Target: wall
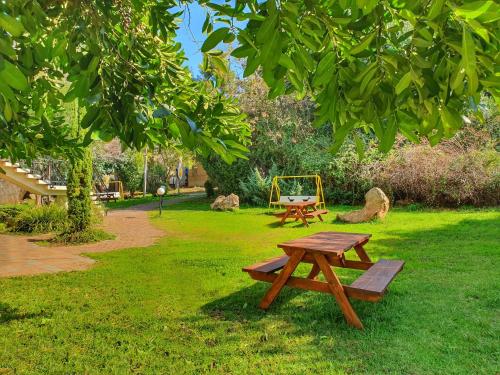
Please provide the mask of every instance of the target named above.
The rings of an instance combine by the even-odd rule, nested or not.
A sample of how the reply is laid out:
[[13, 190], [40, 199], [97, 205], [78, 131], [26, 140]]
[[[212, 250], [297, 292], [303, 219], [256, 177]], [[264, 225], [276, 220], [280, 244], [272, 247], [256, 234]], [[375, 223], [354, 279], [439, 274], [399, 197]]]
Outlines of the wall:
[[25, 191], [13, 184], [0, 178], [0, 204], [12, 204], [19, 203], [22, 199], [25, 193]]

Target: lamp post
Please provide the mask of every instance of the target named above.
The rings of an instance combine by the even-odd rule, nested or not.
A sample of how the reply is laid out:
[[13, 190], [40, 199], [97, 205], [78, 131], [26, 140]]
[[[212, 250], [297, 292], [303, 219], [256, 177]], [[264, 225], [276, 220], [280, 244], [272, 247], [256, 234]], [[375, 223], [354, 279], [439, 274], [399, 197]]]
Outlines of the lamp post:
[[160, 186], [157, 190], [157, 194], [160, 198], [159, 207], [159, 214], [161, 217], [163, 201], [163, 197], [166, 191], [166, 190], [165, 186]]

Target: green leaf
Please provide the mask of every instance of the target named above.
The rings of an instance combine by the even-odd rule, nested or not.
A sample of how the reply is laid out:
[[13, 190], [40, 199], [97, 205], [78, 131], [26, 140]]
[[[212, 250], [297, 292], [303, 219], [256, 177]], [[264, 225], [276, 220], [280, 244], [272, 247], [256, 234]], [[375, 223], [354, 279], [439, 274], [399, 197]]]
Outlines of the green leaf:
[[454, 134], [457, 130], [461, 128], [463, 124], [463, 120], [461, 116], [457, 111], [452, 108], [447, 107], [443, 107], [440, 112], [441, 119], [446, 136], [450, 136]]
[[5, 60], [1, 69], [0, 67], [0, 79], [3, 79], [5, 83], [6, 83], [11, 87], [18, 90], [24, 90], [28, 87], [28, 83], [26, 78], [18, 67]]
[[380, 139], [379, 150], [385, 153], [389, 151], [394, 143], [397, 132], [398, 126], [396, 120], [394, 116], [392, 116], [387, 122], [386, 129], [385, 127], [382, 139]]
[[249, 45], [243, 44], [245, 45], [242, 45], [231, 52], [231, 56], [238, 58], [242, 58], [247, 57], [255, 53], [256, 50], [251, 46]]
[[365, 155], [365, 146], [363, 140], [356, 134], [354, 134], [354, 139], [356, 151], [360, 160], [364, 159]]
[[81, 128], [86, 129], [90, 127], [94, 122], [97, 118], [100, 112], [98, 107], [92, 107], [87, 110], [87, 111], [80, 123]]
[[360, 53], [366, 50], [370, 45], [376, 35], [376, 32], [373, 32], [362, 40], [359, 44], [351, 49], [350, 52], [351, 55], [355, 55]]
[[290, 70], [295, 71], [297, 69], [294, 62], [293, 61], [288, 55], [284, 54], [281, 54], [279, 58], [278, 63], [282, 66]]
[[333, 137], [334, 141], [332, 145], [329, 150], [332, 154], [336, 154], [339, 150], [343, 143], [347, 135], [354, 127], [357, 123], [356, 121], [349, 121], [344, 125], [338, 128], [336, 128]]
[[445, 2], [445, 0], [432, 0], [432, 3], [430, 7], [429, 12], [427, 16], [428, 19], [431, 20], [435, 19], [437, 17], [442, 14], [441, 11], [442, 8]]
[[412, 80], [412, 76], [411, 71], [409, 72], [407, 72], [400, 80], [396, 86], [395, 89], [396, 94], [398, 95], [408, 87]]
[[478, 77], [476, 69], [476, 63], [475, 46], [472, 35], [464, 26], [463, 31], [462, 45], [463, 59], [463, 63], [466, 74], [468, 78], [468, 91], [470, 95], [476, 92], [478, 88]]
[[4, 54], [6, 56], [10, 57], [14, 57], [16, 56], [16, 52], [15, 51], [6, 39], [0, 39], [0, 53]]
[[12, 109], [8, 101], [7, 100], [5, 101], [4, 112], [5, 120], [8, 122], [10, 122], [13, 114]]
[[247, 77], [254, 73], [257, 68], [260, 64], [260, 58], [258, 57], [250, 58], [250, 56], [247, 60], [246, 65], [243, 76], [246, 77]]
[[0, 13], [0, 27], [2, 28], [13, 36], [16, 37], [20, 36], [24, 31], [24, 27], [21, 22], [10, 16], [6, 14], [2, 13]]
[[488, 11], [490, 7], [495, 3], [491, 1], [478, 1], [467, 3], [460, 7], [454, 9], [455, 14], [462, 17], [467, 18], [474, 19], [480, 16]]
[[206, 52], [217, 46], [227, 35], [229, 32], [229, 28], [225, 27], [216, 30], [209, 35], [203, 44], [201, 48], [201, 52]]
[[463, 84], [463, 80], [465, 75], [464, 64], [463, 58], [457, 66], [451, 78], [451, 80], [450, 87], [454, 90], [458, 88], [459, 86]]
[[477, 21], [473, 19], [466, 19], [466, 21], [471, 27], [472, 31], [481, 37], [489, 44], [490, 40], [488, 31], [482, 24]]

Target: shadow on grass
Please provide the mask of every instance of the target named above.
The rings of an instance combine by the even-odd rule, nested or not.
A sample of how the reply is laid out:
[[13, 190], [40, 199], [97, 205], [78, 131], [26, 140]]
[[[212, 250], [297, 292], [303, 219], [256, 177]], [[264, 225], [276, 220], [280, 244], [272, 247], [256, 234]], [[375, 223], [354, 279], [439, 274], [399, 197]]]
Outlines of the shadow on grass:
[[7, 323], [11, 321], [22, 320], [45, 316], [46, 314], [42, 312], [38, 313], [20, 313], [18, 308], [13, 308], [9, 305], [4, 303], [0, 303], [0, 324]]
[[[468, 219], [452, 225], [447, 225], [430, 230], [400, 231], [389, 231], [393, 238], [372, 241], [374, 258], [403, 259], [406, 263], [405, 267], [390, 286], [386, 295], [379, 303], [374, 303], [352, 300], [352, 305], [367, 329], [391, 332], [396, 329], [408, 332], [426, 328], [421, 325], [417, 314], [412, 313], [412, 309], [422, 309], [424, 314], [431, 316], [439, 313], [431, 309], [433, 305], [441, 305], [445, 299], [449, 304], [458, 303], [464, 285], [463, 273], [457, 272], [463, 268], [471, 274], [484, 269], [484, 257], [481, 262], [476, 256], [489, 257], [495, 256], [495, 239], [492, 234], [498, 233], [500, 218], [477, 220]], [[332, 295], [289, 288], [285, 287], [267, 312], [260, 310], [258, 304], [270, 286], [270, 283], [256, 282], [250, 286], [219, 299], [210, 302], [201, 307], [201, 312], [215, 319], [239, 322], [249, 322], [257, 326], [264, 317], [272, 315], [276, 322], [287, 322], [293, 324], [295, 332], [318, 334], [334, 334], [345, 331], [349, 328], [345, 322], [343, 316]], [[453, 313], [439, 319], [447, 320], [442, 325], [452, 324], [453, 320], [465, 318], [463, 314], [468, 312], [458, 309]], [[486, 305], [491, 306], [492, 295], [484, 295]], [[342, 273], [350, 270], [341, 270], [341, 277], [345, 283], [349, 284]], [[428, 301], [424, 306], [418, 301]], [[483, 280], [493, 284], [495, 280]]]

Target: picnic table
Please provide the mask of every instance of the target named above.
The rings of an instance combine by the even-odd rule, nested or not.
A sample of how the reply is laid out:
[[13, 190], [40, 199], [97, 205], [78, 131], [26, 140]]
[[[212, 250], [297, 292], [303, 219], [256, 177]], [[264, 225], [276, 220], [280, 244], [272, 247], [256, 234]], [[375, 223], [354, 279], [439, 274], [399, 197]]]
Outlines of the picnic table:
[[316, 207], [316, 202], [313, 200], [309, 201], [302, 201], [282, 202], [279, 203], [287, 208], [285, 212], [274, 214], [278, 217], [282, 217], [281, 218], [280, 224], [283, 225], [287, 218], [292, 218], [296, 221], [301, 220], [305, 226], [309, 226], [306, 218], [311, 218], [318, 217], [323, 222], [321, 215], [329, 213], [327, 210], [318, 210]]
[[[310, 236], [278, 244], [278, 247], [284, 251], [285, 255], [274, 258], [243, 268], [253, 279], [273, 283], [260, 303], [259, 307], [267, 310], [285, 285], [296, 288], [332, 294], [340, 307], [348, 324], [359, 329], [364, 329], [362, 324], [351, 304], [349, 298], [373, 302], [379, 301], [384, 295], [388, 286], [404, 265], [404, 261], [398, 260], [380, 260], [374, 264], [363, 247], [370, 240], [371, 234], [329, 232], [321, 232]], [[343, 285], [331, 266], [355, 269], [366, 271], [350, 285]], [[301, 263], [313, 264], [311, 270], [306, 278], [292, 276], [297, 267]], [[355, 251], [359, 260], [350, 260], [345, 258], [345, 253], [351, 249]], [[326, 282], [320, 281], [316, 278], [321, 271], [324, 275]]]

